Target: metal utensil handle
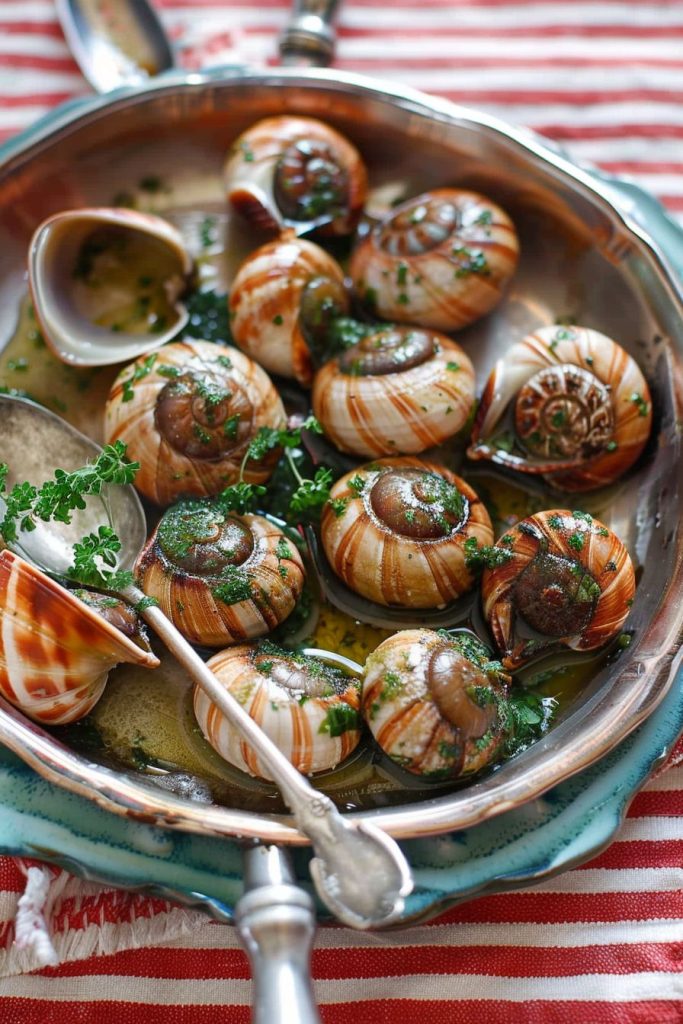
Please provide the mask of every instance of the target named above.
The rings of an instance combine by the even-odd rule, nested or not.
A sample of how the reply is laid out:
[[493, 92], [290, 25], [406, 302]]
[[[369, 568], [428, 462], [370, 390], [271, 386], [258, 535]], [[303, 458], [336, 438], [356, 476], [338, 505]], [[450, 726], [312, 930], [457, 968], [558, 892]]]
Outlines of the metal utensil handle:
[[280, 37], [279, 50], [283, 64], [300, 64], [312, 66], [326, 66], [332, 62], [336, 39], [333, 23], [340, 0], [294, 0], [291, 19]]
[[245, 886], [247, 890], [236, 906], [235, 923], [241, 941], [250, 961], [254, 986], [252, 1021], [256, 1024], [320, 1024], [320, 1018], [315, 1004], [310, 977], [310, 958], [315, 929], [315, 911], [313, 901], [307, 892], [297, 886], [288, 856], [285, 851], [276, 847], [257, 846], [245, 850]]

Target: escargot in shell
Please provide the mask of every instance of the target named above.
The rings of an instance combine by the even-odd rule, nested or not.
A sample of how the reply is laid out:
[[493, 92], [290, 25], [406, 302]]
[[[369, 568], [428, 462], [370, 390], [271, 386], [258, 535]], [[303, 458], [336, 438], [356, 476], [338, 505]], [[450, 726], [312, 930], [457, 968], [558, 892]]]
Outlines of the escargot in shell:
[[466, 541], [488, 546], [493, 538], [491, 523], [483, 504], [469, 485], [445, 467], [411, 457], [382, 459], [362, 466], [335, 482], [321, 520], [321, 537], [326, 556], [333, 570], [351, 590], [381, 605], [420, 608], [437, 608], [454, 601], [473, 586], [474, 578], [467, 564]]
[[331, 441], [343, 451], [362, 456], [375, 456], [421, 452], [442, 442], [462, 428], [468, 418], [474, 402], [474, 371], [469, 358], [459, 346], [446, 337], [434, 331], [399, 326], [382, 328], [364, 338], [325, 365], [315, 376], [312, 397], [313, 410]]
[[304, 578], [303, 564], [295, 544], [267, 519], [257, 515], [239, 515], [222, 509], [220, 501], [184, 501], [166, 511], [138, 560], [136, 574], [145, 593], [156, 599], [164, 612], [191, 643], [216, 647], [264, 635], [271, 631], [291, 613], [301, 592]]
[[[360, 739], [360, 683], [316, 658], [284, 650], [269, 642], [256, 645], [242, 645], [217, 653], [206, 663], [219, 681], [232, 694], [299, 771], [308, 774], [335, 767], [353, 751]], [[207, 740], [224, 759], [246, 772], [266, 778], [270, 776], [256, 754], [199, 687], [194, 688], [194, 707], [197, 720]]]
[[266, 230], [280, 231], [285, 224], [320, 222], [325, 234], [344, 235], [353, 230], [361, 214], [367, 194], [367, 173], [359, 152], [346, 138], [326, 124], [313, 118], [285, 115], [263, 119], [243, 133], [232, 145], [224, 169], [224, 180], [228, 202], [253, 225]]
[[477, 193], [455, 189], [438, 189], [415, 197], [395, 208], [389, 216], [371, 230], [351, 255], [350, 271], [356, 293], [368, 310], [383, 319], [422, 326], [448, 332], [464, 327], [489, 312], [501, 300], [503, 290], [516, 268], [519, 248], [514, 226], [505, 212], [488, 198]]
[[603, 646], [617, 635], [629, 613], [635, 591], [635, 578], [631, 559], [624, 545], [614, 533], [587, 513], [562, 510], [552, 510], [532, 515], [513, 526], [497, 541], [495, 549], [501, 553], [493, 567], [485, 569], [482, 578], [482, 597], [483, 609], [506, 668], [515, 669], [536, 655], [564, 647], [579, 651], [593, 650]]
[[446, 633], [423, 629], [401, 631], [383, 641], [367, 659], [363, 684], [362, 704], [364, 716], [378, 744], [393, 760], [412, 773], [437, 780], [456, 778], [472, 774], [494, 760], [506, 739], [508, 724], [505, 703], [509, 679], [498, 662], [493, 661], [485, 645], [469, 632]]
[[[110, 391], [105, 414], [105, 434], [108, 442], [125, 441], [130, 459], [141, 463], [134, 484], [145, 496], [163, 507], [182, 497], [200, 497], [216, 494], [238, 480], [247, 447], [261, 427], [283, 428], [286, 420], [283, 405], [269, 377], [256, 363], [235, 349], [201, 341], [169, 343], [162, 352], [140, 359], [120, 372]], [[248, 460], [243, 469], [242, 478], [249, 483], [262, 483], [270, 477], [278, 457], [277, 451], [271, 452], [261, 461]]]
[[317, 244], [295, 237], [290, 233], [259, 248], [242, 263], [233, 282], [230, 295], [231, 330], [236, 344], [270, 372], [294, 379], [309, 387], [312, 377], [312, 362], [306, 332], [316, 330], [316, 310], [322, 311], [324, 301], [332, 302], [338, 315], [347, 311], [348, 302], [344, 288], [344, 274], [336, 261]]
[[543, 475], [551, 485], [569, 491], [587, 490], [606, 485], [619, 478], [637, 459], [651, 434], [652, 406], [648, 384], [634, 359], [611, 339], [596, 330], [575, 326], [544, 326], [517, 343], [496, 364], [488, 380], [476, 418], [468, 455], [473, 459], [487, 459], [520, 472]]
[[51, 725], [70, 723], [86, 715], [98, 701], [104, 689], [109, 671], [118, 663], [125, 662], [151, 668], [158, 666], [158, 660], [152, 652], [139, 646], [95, 609], [10, 550], [0, 550], [0, 694], [34, 720]]

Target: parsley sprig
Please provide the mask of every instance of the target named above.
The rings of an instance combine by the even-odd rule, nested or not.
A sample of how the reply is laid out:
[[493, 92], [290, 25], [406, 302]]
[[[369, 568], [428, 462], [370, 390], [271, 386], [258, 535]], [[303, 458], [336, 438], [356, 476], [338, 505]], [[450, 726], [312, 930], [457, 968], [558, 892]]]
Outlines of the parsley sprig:
[[333, 478], [332, 471], [324, 467], [319, 467], [312, 478], [302, 476], [294, 458], [294, 451], [302, 445], [302, 432], [307, 430], [317, 434], [322, 434], [322, 428], [314, 416], [309, 416], [298, 426], [281, 429], [262, 427], [253, 438], [246, 450], [240, 470], [240, 479], [238, 483], [227, 488], [216, 498], [224, 511], [234, 511], [239, 514], [251, 511], [255, 508], [259, 497], [266, 493], [266, 487], [247, 483], [242, 479], [248, 463], [261, 461], [272, 451], [279, 448], [284, 449], [286, 461], [297, 485], [290, 498], [288, 513], [295, 522], [307, 521], [317, 516], [328, 499]]
[[[139, 463], [126, 461], [126, 446], [120, 441], [105, 446], [95, 461], [71, 472], [55, 469], [54, 479], [37, 486], [25, 481], [14, 484], [10, 491], [5, 491], [9, 468], [5, 463], [0, 464], [0, 493], [4, 507], [4, 516], [0, 524], [0, 535], [7, 544], [15, 542], [21, 533], [35, 530], [38, 519], [45, 522], [54, 521], [70, 524], [74, 512], [86, 508], [86, 497], [100, 494], [106, 485], [126, 485], [132, 483], [139, 467]], [[121, 541], [110, 526], [101, 526], [96, 534], [90, 534], [74, 545], [74, 562], [69, 572], [70, 577], [85, 585], [100, 586], [115, 590], [132, 582], [132, 574], [115, 571], [117, 552], [121, 550]]]

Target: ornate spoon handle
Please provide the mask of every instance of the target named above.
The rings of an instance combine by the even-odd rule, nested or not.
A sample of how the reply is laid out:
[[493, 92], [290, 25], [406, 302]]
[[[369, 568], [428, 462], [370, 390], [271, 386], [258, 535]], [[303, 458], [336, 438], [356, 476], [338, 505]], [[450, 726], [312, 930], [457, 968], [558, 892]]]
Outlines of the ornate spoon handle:
[[325, 66], [331, 63], [335, 44], [335, 34], [333, 23], [340, 0], [293, 0], [291, 19], [280, 38], [279, 47], [282, 63], [286, 65], [299, 64], [315, 66]]

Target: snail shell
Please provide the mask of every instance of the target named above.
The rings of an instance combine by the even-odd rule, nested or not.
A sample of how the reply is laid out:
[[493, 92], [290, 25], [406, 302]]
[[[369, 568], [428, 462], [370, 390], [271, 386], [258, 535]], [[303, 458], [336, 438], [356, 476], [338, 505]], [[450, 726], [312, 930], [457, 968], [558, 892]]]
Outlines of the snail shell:
[[144, 592], [155, 598], [164, 612], [191, 643], [216, 647], [264, 635], [281, 623], [292, 612], [303, 586], [304, 568], [296, 546], [268, 520], [258, 515], [239, 515], [222, 511], [218, 502], [187, 501], [166, 511], [138, 560], [136, 572]]
[[488, 198], [473, 192], [453, 189], [439, 189], [418, 196], [400, 205], [361, 242], [351, 257], [350, 272], [357, 295], [372, 312], [381, 318], [449, 332], [466, 326], [490, 311], [501, 299], [503, 289], [515, 270], [518, 257], [518, 243], [515, 229], [507, 214]]
[[0, 694], [31, 718], [42, 723], [57, 725], [74, 721], [87, 714], [102, 694], [110, 669], [121, 661], [152, 668], [160, 663], [150, 651], [141, 648], [98, 613], [60, 585], [15, 554], [6, 549], [0, 552]]
[[[164, 507], [182, 496], [201, 497], [217, 493], [238, 480], [242, 461], [249, 443], [262, 426], [282, 428], [286, 421], [283, 405], [270, 379], [258, 365], [237, 350], [202, 341], [172, 342], [160, 352], [121, 370], [111, 389], [105, 410], [105, 435], [109, 444], [118, 439], [126, 443], [129, 457], [141, 464], [134, 485], [148, 498]], [[277, 450], [260, 462], [248, 461], [242, 478], [248, 483], [262, 483], [270, 477], [278, 456]]]
[[485, 646], [470, 633], [446, 635], [427, 629], [401, 631], [384, 641], [367, 659], [362, 694], [363, 713], [378, 744], [392, 759], [412, 773], [435, 779], [450, 779], [472, 774], [493, 761], [505, 740], [508, 717], [505, 712], [506, 684], [509, 680], [498, 663], [493, 662]]
[[[320, 294], [320, 302], [331, 298], [339, 314], [347, 311], [348, 303], [344, 289], [344, 275], [337, 262], [316, 244], [289, 235], [260, 247], [242, 263], [233, 282], [229, 300], [232, 334], [236, 344], [270, 372], [296, 379], [305, 386], [310, 386], [312, 375], [311, 357], [306, 338], [306, 310], [315, 304], [316, 295]], [[316, 309], [311, 309], [309, 316], [314, 317]]]
[[[506, 668], [515, 669], [540, 652], [564, 646], [581, 652], [601, 647], [618, 634], [629, 612], [635, 591], [634, 571], [627, 549], [614, 533], [587, 513], [554, 510], [534, 514], [508, 530], [496, 543], [496, 549], [506, 553], [494, 568], [486, 568], [482, 577], [483, 609]], [[520, 632], [520, 618], [527, 628]]]
[[418, 608], [437, 608], [455, 600], [472, 587], [474, 579], [466, 564], [465, 542], [473, 537], [479, 545], [489, 545], [493, 538], [490, 519], [480, 499], [467, 483], [444, 467], [412, 457], [381, 460], [362, 466], [335, 482], [321, 520], [321, 538], [326, 555], [333, 570], [351, 590], [382, 605]]
[[374, 456], [421, 452], [457, 433], [467, 421], [474, 402], [474, 372], [470, 360], [461, 348], [445, 336], [432, 331], [403, 327], [388, 327], [368, 336], [325, 365], [316, 375], [312, 395], [313, 410], [331, 441], [343, 451], [362, 456]]
[[[333, 768], [354, 750], [360, 740], [360, 683], [314, 658], [279, 649], [275, 645], [267, 643], [262, 645], [243, 645], [219, 652], [208, 661], [207, 666], [300, 772], [307, 774]], [[266, 778], [271, 777], [255, 753], [199, 687], [194, 688], [194, 711], [203, 734], [220, 756], [243, 771]]]
[[326, 124], [312, 118], [285, 115], [264, 119], [243, 133], [231, 147], [224, 169], [224, 179], [228, 202], [256, 227], [278, 232], [285, 223], [328, 221], [323, 229], [326, 234], [345, 235], [354, 229], [364, 206], [367, 192], [367, 172], [358, 151], [346, 138]]
[[[544, 326], [511, 347], [504, 357], [496, 363], [487, 383], [476, 418], [468, 455], [474, 459], [488, 459], [521, 472], [545, 475], [551, 484], [568, 491], [589, 490], [615, 481], [635, 462], [646, 444], [651, 430], [652, 410], [649, 388], [636, 362], [614, 341], [597, 331], [579, 326]], [[504, 430], [506, 411], [510, 410], [509, 432]]]

